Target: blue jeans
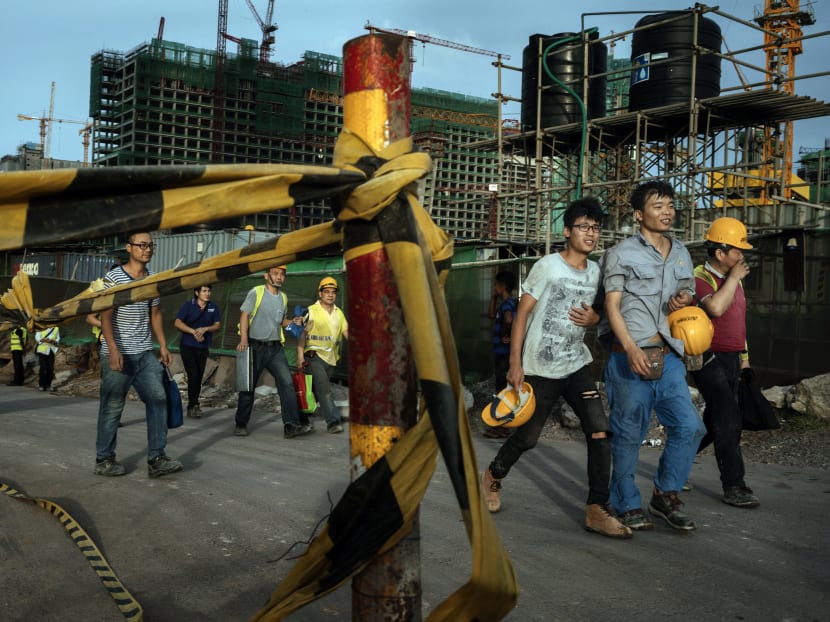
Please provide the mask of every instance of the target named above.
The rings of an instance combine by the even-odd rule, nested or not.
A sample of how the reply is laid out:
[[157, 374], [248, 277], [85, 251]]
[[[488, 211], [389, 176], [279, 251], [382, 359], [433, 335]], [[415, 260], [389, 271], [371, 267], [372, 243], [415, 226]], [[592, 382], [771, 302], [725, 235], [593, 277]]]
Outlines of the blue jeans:
[[312, 377], [312, 388], [316, 399], [320, 409], [321, 414], [328, 425], [340, 424], [340, 415], [336, 407], [333, 399], [330, 378], [335, 368], [324, 361], [312, 352], [304, 353], [308, 364], [308, 370]]
[[[282, 420], [284, 424], [299, 425], [300, 421], [299, 410], [290, 370], [283, 346], [278, 342], [263, 342], [249, 341], [253, 357], [253, 385], [256, 385], [263, 371], [267, 370], [274, 378], [280, 399]], [[254, 399], [254, 391], [243, 391], [239, 393], [238, 404], [235, 416], [235, 422], [238, 427], [246, 427], [251, 417]]]
[[167, 410], [166, 395], [162, 380], [163, 368], [152, 350], [136, 355], [123, 355], [123, 371], [111, 371], [108, 355], [101, 356], [100, 362], [101, 374], [99, 411], [97, 427], [96, 460], [102, 460], [115, 457], [118, 425], [122, 416], [127, 394], [131, 386], [135, 388], [146, 409], [148, 452], [148, 461], [164, 454], [167, 441]]
[[618, 513], [642, 507], [640, 493], [634, 479], [641, 445], [647, 433], [652, 411], [656, 413], [658, 420], [665, 428], [667, 439], [653, 481], [655, 487], [662, 492], [679, 491], [687, 480], [700, 440], [705, 433], [705, 426], [692, 402], [686, 379], [686, 370], [681, 358], [671, 352], [665, 355], [662, 377], [658, 380], [643, 380], [631, 370], [626, 353], [610, 352], [605, 371], [606, 390], [610, 408], [611, 443], [613, 464], [610, 501]]

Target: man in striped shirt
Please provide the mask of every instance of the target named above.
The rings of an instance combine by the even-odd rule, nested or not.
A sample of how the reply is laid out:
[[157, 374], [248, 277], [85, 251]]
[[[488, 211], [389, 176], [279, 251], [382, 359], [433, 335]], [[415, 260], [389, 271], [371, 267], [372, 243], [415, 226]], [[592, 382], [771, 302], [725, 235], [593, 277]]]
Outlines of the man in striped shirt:
[[[106, 476], [121, 476], [126, 472], [115, 456], [117, 431], [129, 389], [133, 386], [146, 407], [148, 449], [148, 476], [158, 477], [182, 470], [182, 463], [165, 455], [167, 436], [167, 410], [165, 389], [162, 380], [162, 363], [170, 365], [171, 355], [167, 347], [159, 298], [112, 308], [101, 313], [102, 340], [100, 350], [101, 381], [100, 386], [100, 401], [97, 430], [95, 474]], [[151, 274], [147, 267], [155, 247], [150, 232], [137, 232], [130, 235], [126, 247], [129, 258], [126, 263], [109, 271], [103, 279], [107, 288], [145, 278]], [[152, 333], [160, 345], [160, 362], [153, 352]]]

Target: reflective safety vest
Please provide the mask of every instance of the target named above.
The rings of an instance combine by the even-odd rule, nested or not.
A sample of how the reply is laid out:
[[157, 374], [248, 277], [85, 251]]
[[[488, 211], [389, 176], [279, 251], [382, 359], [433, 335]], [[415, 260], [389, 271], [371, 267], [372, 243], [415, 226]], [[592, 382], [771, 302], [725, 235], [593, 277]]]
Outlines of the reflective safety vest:
[[339, 358], [343, 328], [345, 324], [345, 317], [341, 309], [335, 306], [333, 312], [339, 319], [337, 333], [333, 334], [331, 328], [331, 316], [317, 301], [308, 308], [311, 328], [306, 334], [305, 350], [318, 352], [323, 360], [335, 366]]
[[[263, 298], [264, 297], [265, 285], [254, 286], [256, 297], [254, 307], [248, 317], [249, 325], [249, 329], [259, 308]], [[282, 299], [284, 310], [284, 314], [283, 318], [285, 319], [287, 312], [287, 296], [284, 292], [280, 291], [280, 295]], [[284, 343], [285, 339], [284, 332], [282, 326], [280, 326], [280, 341]], [[241, 336], [241, 328], [239, 322], [237, 325], [237, 334]]]
[[23, 351], [26, 341], [28, 333], [26, 328], [22, 327], [15, 327], [10, 332], [10, 348], [12, 352], [17, 351]]
[[[56, 327], [51, 327], [39, 333], [39, 340], [36, 347], [36, 353], [48, 355], [52, 351], [52, 347], [57, 348], [57, 342], [59, 342], [59, 329]], [[48, 343], [47, 340], [55, 341], [55, 343]], [[38, 336], [36, 335], [36, 340]]]

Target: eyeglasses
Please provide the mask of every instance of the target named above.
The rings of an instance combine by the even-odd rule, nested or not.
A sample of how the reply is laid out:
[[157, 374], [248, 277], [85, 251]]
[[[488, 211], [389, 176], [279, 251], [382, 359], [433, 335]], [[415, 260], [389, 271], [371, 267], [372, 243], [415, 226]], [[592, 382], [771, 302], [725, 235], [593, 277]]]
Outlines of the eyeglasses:
[[139, 247], [142, 251], [147, 250], [153, 250], [156, 248], [156, 244], [152, 242], [140, 242], [138, 243], [128, 242], [131, 246], [135, 246]]
[[597, 224], [592, 225], [585, 223], [579, 223], [581, 224], [576, 224], [571, 227], [575, 228], [584, 233], [590, 231], [597, 233], [601, 231], [601, 226]]

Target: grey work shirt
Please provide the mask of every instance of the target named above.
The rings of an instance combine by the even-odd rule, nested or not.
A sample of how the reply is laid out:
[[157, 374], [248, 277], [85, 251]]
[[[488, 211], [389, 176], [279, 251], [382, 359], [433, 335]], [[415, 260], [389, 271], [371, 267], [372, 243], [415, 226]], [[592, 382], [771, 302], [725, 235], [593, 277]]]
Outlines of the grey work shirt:
[[[283, 303], [282, 293], [273, 294], [265, 287], [261, 303], [252, 321], [249, 319], [248, 338], [258, 341], [281, 341], [282, 330], [281, 325], [285, 312], [285, 307]], [[254, 308], [256, 300], [256, 288], [252, 288], [248, 293], [240, 309], [250, 314]]]
[[[667, 319], [669, 312], [668, 303], [673, 296], [682, 290], [694, 294], [694, 277], [692, 261], [688, 251], [680, 241], [667, 236], [671, 243], [670, 251], [665, 261], [657, 249], [639, 232], [605, 252], [601, 262], [605, 292], [622, 292], [620, 311], [631, 336], [637, 345], [642, 347], [652, 341], [658, 333], [674, 351], [680, 354], [684, 352], [683, 342], [671, 336]], [[598, 329], [600, 336], [612, 331], [606, 316]]]

